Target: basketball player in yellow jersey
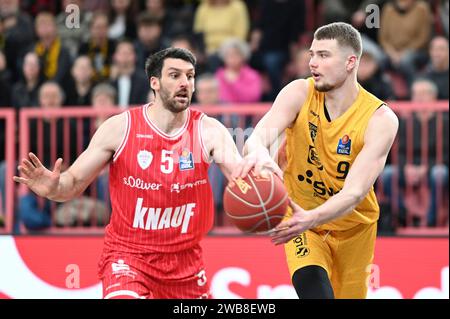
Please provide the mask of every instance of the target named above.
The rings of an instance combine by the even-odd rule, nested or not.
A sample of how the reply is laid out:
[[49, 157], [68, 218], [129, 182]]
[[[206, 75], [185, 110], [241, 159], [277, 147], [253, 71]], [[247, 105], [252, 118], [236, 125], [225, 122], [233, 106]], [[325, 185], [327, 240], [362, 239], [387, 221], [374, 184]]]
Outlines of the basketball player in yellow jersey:
[[[388, 106], [357, 84], [357, 70], [362, 50], [360, 33], [350, 25], [343, 23], [333, 23], [320, 28], [315, 32], [310, 51], [310, 67], [312, 78], [305, 80], [295, 80], [282, 89], [270, 110], [259, 123], [244, 147], [245, 160], [233, 173], [233, 178], [244, 177], [253, 166], [257, 174], [263, 174], [266, 168], [283, 177], [291, 199], [291, 205], [286, 218], [272, 233], [274, 244], [284, 244], [293, 284], [300, 298], [366, 298], [367, 282], [373, 257], [379, 208], [372, 186], [383, 168], [398, 128], [398, 119]], [[278, 134], [268, 134], [275, 129], [286, 134], [286, 146], [287, 164], [283, 174], [268, 152], [268, 147], [276, 141]]]

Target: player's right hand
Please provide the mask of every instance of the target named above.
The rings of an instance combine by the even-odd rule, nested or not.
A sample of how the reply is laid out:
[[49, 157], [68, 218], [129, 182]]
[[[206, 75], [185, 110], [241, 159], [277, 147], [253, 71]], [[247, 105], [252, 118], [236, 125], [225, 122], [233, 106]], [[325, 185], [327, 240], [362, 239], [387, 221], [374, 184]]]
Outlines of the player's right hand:
[[248, 174], [250, 170], [254, 169], [255, 176], [265, 176], [268, 171], [276, 174], [279, 178], [283, 179], [283, 172], [270, 155], [267, 149], [259, 149], [251, 152], [245, 156], [242, 160], [235, 168], [232, 174], [232, 179], [243, 178]]
[[57, 190], [61, 173], [62, 159], [59, 157], [55, 163], [53, 171], [51, 171], [44, 167], [36, 155], [30, 152], [29, 155], [29, 159], [24, 158], [18, 168], [21, 177], [16, 176], [12, 177], [14, 181], [28, 186], [33, 192], [42, 197], [47, 197]]

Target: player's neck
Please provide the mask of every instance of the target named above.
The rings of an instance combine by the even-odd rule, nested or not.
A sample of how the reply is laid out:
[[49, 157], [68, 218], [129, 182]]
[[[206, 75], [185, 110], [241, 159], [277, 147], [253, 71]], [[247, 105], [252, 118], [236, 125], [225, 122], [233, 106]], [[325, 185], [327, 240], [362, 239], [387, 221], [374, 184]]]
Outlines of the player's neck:
[[178, 113], [171, 112], [159, 103], [154, 103], [146, 109], [150, 120], [155, 125], [162, 131], [166, 134], [171, 135], [179, 131], [180, 128], [184, 126], [187, 118], [187, 114], [188, 109]]
[[357, 81], [348, 79], [341, 87], [325, 93], [325, 104], [332, 120], [338, 117], [343, 114], [346, 110], [350, 108], [356, 100], [358, 96], [359, 92], [359, 87]]

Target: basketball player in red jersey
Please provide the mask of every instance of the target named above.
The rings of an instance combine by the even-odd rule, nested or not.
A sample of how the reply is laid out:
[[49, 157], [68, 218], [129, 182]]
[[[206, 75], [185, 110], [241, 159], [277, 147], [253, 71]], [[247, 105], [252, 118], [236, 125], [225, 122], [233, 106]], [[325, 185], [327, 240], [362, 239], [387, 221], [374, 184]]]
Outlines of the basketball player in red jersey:
[[111, 222], [106, 226], [104, 248], [99, 264], [99, 275], [103, 282], [103, 298], [209, 298], [209, 286], [205, 273], [199, 241], [213, 226], [213, 197], [207, 173], [211, 159], [217, 162], [228, 179], [236, 164], [241, 158], [229, 133], [221, 123], [197, 110], [189, 108], [194, 89], [195, 57], [187, 50], [169, 47], [149, 57], [146, 64], [146, 70], [155, 98], [154, 102], [112, 117], [102, 124], [94, 135], [89, 145], [68, 170], [61, 174], [62, 158], [56, 161], [53, 171], [47, 170], [33, 153], [19, 165], [20, 177], [15, 176], [14, 180], [26, 185], [38, 195], [56, 201], [67, 201], [81, 194], [109, 161], [110, 163], [110, 191], [112, 207]]

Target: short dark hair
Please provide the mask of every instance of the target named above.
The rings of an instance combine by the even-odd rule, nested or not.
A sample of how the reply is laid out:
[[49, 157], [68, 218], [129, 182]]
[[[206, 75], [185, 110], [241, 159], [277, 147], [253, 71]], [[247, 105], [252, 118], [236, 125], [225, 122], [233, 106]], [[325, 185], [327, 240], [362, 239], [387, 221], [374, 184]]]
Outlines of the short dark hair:
[[180, 48], [174, 48], [170, 47], [172, 48], [167, 48], [160, 51], [148, 57], [145, 64], [145, 69], [148, 79], [155, 77], [160, 78], [164, 62], [165, 59], [169, 58], [180, 59], [190, 63], [195, 67], [196, 65], [196, 59], [192, 53], [188, 50]]
[[151, 15], [151, 14], [147, 12], [144, 12], [138, 15], [137, 24], [138, 27], [145, 26], [152, 26], [154, 25], [161, 26], [162, 22], [161, 19]]
[[340, 46], [346, 46], [352, 48], [360, 59], [362, 52], [362, 42], [360, 33], [352, 25], [342, 22], [336, 22], [329, 24], [325, 25], [316, 30], [314, 34], [314, 39], [319, 40], [332, 39], [336, 39]]
[[114, 50], [117, 51], [118, 47], [123, 44], [127, 44], [131, 46], [135, 52], [136, 50], [133, 41], [130, 39], [125, 37], [121, 37], [115, 44], [115, 46]]

